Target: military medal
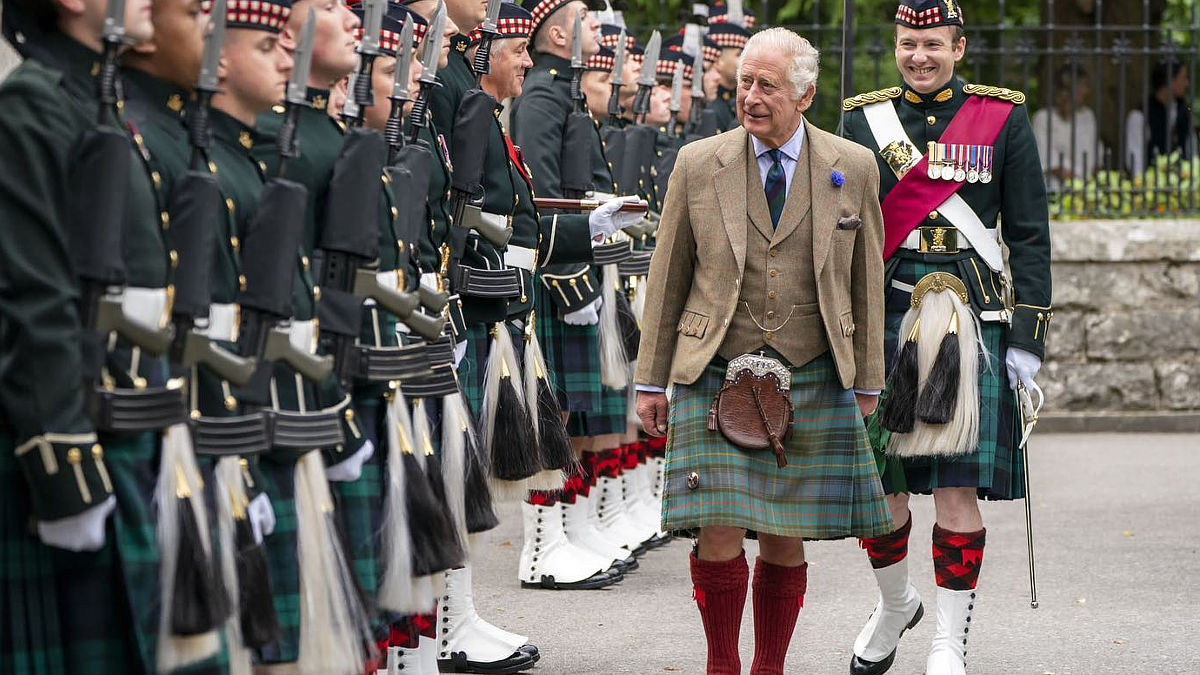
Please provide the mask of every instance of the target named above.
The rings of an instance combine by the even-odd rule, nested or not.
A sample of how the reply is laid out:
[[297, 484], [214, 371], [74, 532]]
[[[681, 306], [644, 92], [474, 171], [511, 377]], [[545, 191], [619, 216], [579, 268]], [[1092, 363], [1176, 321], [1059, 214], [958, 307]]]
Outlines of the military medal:
[[980, 175], [978, 170], [980, 153], [980, 146], [973, 144], [970, 148], [970, 156], [969, 167], [966, 176], [968, 183], [975, 183], [979, 181]]
[[966, 179], [966, 146], [961, 144], [956, 144], [956, 158], [954, 175], [953, 177], [955, 182], [964, 182]]
[[927, 165], [927, 175], [932, 180], [937, 180], [941, 174], [940, 162], [938, 156], [938, 144], [933, 141], [928, 142]]
[[941, 178], [948, 181], [954, 179], [955, 171], [955, 146], [940, 144], [943, 154], [944, 160], [941, 171]]
[[982, 149], [982, 154], [981, 169], [979, 178], [981, 183], [990, 183], [992, 179], [992, 161], [993, 146], [984, 146]]

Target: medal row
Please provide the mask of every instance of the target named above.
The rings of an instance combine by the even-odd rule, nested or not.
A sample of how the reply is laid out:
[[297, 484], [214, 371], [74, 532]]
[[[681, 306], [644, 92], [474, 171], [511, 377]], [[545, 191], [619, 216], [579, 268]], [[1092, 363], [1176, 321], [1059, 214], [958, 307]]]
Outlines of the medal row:
[[993, 146], [965, 144], [949, 144], [930, 141], [928, 145], [928, 175], [930, 179], [974, 183], [990, 183], [993, 173]]

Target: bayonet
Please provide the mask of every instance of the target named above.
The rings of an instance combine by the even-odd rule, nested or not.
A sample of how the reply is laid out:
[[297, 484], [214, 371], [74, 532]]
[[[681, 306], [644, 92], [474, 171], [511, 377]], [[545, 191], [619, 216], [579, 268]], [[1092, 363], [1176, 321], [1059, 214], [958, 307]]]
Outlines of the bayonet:
[[223, 46], [225, 31], [227, 0], [215, 0], [212, 5], [209, 21], [204, 40], [204, 48], [199, 76], [196, 87], [197, 92], [214, 93], [218, 90], [219, 76], [218, 72], [220, 55]]
[[385, 127], [385, 134], [390, 150], [389, 165], [395, 160], [396, 153], [403, 144], [402, 119], [402, 111], [404, 103], [412, 99], [409, 88], [413, 48], [414, 23], [411, 16], [407, 15], [401, 31], [393, 82], [392, 93], [390, 97], [391, 105], [388, 120]]
[[584, 64], [582, 53], [582, 11], [577, 11], [574, 17], [573, 28], [571, 66], [573, 70], [583, 70]]
[[126, 0], [108, 0], [102, 32], [102, 39], [105, 44], [114, 43], [118, 45], [122, 44], [126, 36], [124, 21]]
[[500, 0], [488, 0], [484, 19], [479, 29], [482, 36], [472, 63], [472, 69], [476, 77], [475, 87], [479, 88], [482, 77], [490, 71], [490, 52], [493, 40], [499, 35], [498, 26], [498, 17], [501, 4]]
[[623, 72], [626, 55], [626, 44], [625, 31], [623, 27], [619, 34], [619, 40], [615, 48], [614, 64], [611, 73], [611, 92], [608, 107], [608, 113], [611, 121], [615, 122], [620, 116], [622, 112], [620, 101], [620, 89], [624, 85]]
[[745, 27], [745, 19], [743, 9], [743, 4], [742, 0], [729, 0], [727, 4], [727, 21], [741, 27]]
[[412, 108], [409, 118], [409, 128], [410, 140], [415, 142], [420, 129], [425, 126], [428, 107], [428, 90], [437, 84], [437, 70], [442, 48], [446, 19], [446, 8], [443, 0], [439, 1], [425, 38], [421, 59], [422, 70], [419, 78], [420, 90]]
[[684, 38], [682, 46], [683, 52], [696, 58], [702, 54], [702, 38], [699, 25], [692, 23], [687, 23], [684, 29]]
[[360, 55], [375, 56], [379, 55], [379, 39], [383, 15], [385, 11], [387, 0], [366, 0], [363, 4], [364, 9], [363, 26], [363, 34], [357, 51]]
[[609, 0], [605, 0], [605, 5], [604, 9], [598, 12], [597, 17], [601, 24], [616, 25], [616, 18], [614, 10]]
[[285, 94], [286, 111], [278, 136], [280, 160], [278, 167], [278, 175], [283, 177], [287, 159], [299, 157], [299, 148], [296, 139], [296, 128], [299, 109], [307, 104], [307, 84], [311, 63], [316, 20], [314, 7], [310, 6], [300, 37], [293, 54], [294, 61], [291, 76], [288, 82]]
[[703, 82], [704, 74], [704, 59], [702, 53], [695, 57], [694, 56], [693, 74], [691, 86], [691, 98], [704, 100]]
[[636, 119], [643, 118], [649, 112], [650, 93], [656, 81], [655, 76], [662, 41], [661, 34], [656, 30], [652, 34], [647, 44], [641, 69], [638, 80], [638, 90], [633, 103], [633, 111]]
[[358, 83], [362, 78], [359, 72], [356, 71], [349, 74], [347, 82], [347, 90], [348, 94], [344, 102], [340, 116], [345, 123], [350, 126], [359, 126], [362, 121], [362, 116], [363, 108], [356, 99], [358, 98], [355, 92]]
[[676, 117], [681, 108], [682, 102], [683, 77], [684, 73], [684, 62], [680, 60], [673, 74], [669, 107], [671, 114], [671, 118], [667, 124], [668, 136], [676, 136]]
[[102, 125], [115, 119], [113, 108], [117, 101], [117, 89], [116, 85], [118, 53], [126, 37], [124, 21], [125, 8], [126, 4], [125, 0], [109, 0], [106, 12], [101, 36], [104, 58], [96, 80], [98, 97], [101, 104], [98, 111], [98, 120]]
[[364, 0], [363, 31], [358, 50], [360, 60], [358, 69], [352, 76], [347, 86], [347, 95], [342, 115], [349, 125], [362, 126], [364, 109], [375, 104], [372, 85], [374, 61], [379, 54], [379, 39], [383, 16], [388, 0]]

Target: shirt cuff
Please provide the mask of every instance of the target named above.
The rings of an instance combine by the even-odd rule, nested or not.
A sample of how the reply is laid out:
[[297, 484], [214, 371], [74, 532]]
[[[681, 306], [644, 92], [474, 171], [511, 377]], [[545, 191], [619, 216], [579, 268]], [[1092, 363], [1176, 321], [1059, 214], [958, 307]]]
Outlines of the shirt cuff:
[[881, 390], [872, 390], [858, 389], [854, 389], [855, 394], [870, 396], [877, 396], [881, 394]]
[[665, 388], [653, 385], [644, 384], [635, 384], [635, 392], [660, 393], [665, 393]]

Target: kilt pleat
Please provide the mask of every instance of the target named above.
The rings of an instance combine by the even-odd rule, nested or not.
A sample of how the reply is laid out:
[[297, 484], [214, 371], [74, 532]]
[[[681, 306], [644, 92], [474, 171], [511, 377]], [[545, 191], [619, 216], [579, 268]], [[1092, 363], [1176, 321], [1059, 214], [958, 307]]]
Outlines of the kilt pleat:
[[473, 415], [477, 420], [481, 415], [487, 359], [490, 349], [489, 324], [473, 323], [465, 325], [466, 353], [458, 365], [457, 371], [460, 388]]
[[378, 590], [380, 569], [377, 557], [383, 505], [382, 466], [387, 449], [380, 442], [382, 428], [379, 423], [382, 399], [371, 397], [360, 398], [356, 391], [354, 405], [363, 432], [375, 447], [371, 457], [363, 464], [361, 474], [356, 481], [329, 482], [335, 505], [335, 510], [344, 540], [345, 549], [369, 617], [376, 618], [375, 599]]
[[[267, 664], [295, 662], [299, 656], [300, 614], [300, 601], [298, 553], [298, 533], [295, 500], [295, 461], [278, 460], [269, 453], [263, 456], [259, 464], [264, 490], [269, 497], [276, 519], [274, 531], [264, 539], [268, 562], [273, 600], [280, 627], [279, 639], [260, 648], [257, 653], [260, 661]], [[292, 456], [282, 452], [280, 458]]]
[[32, 535], [28, 529], [29, 517], [28, 497], [20, 470], [13, 455], [14, 439], [8, 434], [0, 434], [0, 541], [2, 545], [0, 552], [0, 672], [16, 675], [67, 675], [60, 628], [52, 551]]
[[[789, 465], [779, 469], [770, 450], [747, 452], [732, 446], [719, 432], [707, 430], [707, 416], [711, 404], [724, 379], [724, 370], [709, 366], [693, 385], [676, 385], [671, 401], [662, 518], [663, 530], [682, 530], [707, 526], [731, 526], [779, 536], [825, 539], [878, 536], [894, 529], [854, 394], [842, 388], [831, 356], [827, 354], [793, 371], [791, 396], [794, 407], [793, 430], [785, 445]], [[694, 473], [699, 478], [693, 489], [687, 480]]]
[[555, 318], [554, 304], [543, 284], [539, 280], [534, 283], [534, 301], [537, 314], [536, 329], [545, 359], [549, 376], [564, 410], [572, 413], [596, 411], [601, 404], [602, 388], [599, 363], [599, 334], [596, 326], [573, 326]]
[[[979, 375], [980, 407], [980, 443], [974, 451], [954, 458], [936, 457], [899, 458], [878, 456], [884, 488], [889, 494], [903, 492], [926, 494], [939, 487], [976, 487], [981, 498], [993, 500], [1008, 500], [1024, 498], [1024, 468], [1019, 446], [1019, 424], [1016, 413], [1015, 396], [1009, 386], [1004, 360], [1007, 344], [1005, 326], [995, 323], [982, 323], [981, 338], [988, 352], [987, 363], [981, 361]], [[888, 287], [885, 320], [885, 356], [889, 373], [895, 362], [900, 324], [909, 305], [910, 292]], [[896, 268], [894, 278], [910, 285], [929, 273], [940, 272], [958, 275], [957, 263], [938, 263], [902, 258]], [[876, 450], [886, 445], [888, 435], [883, 431]]]

